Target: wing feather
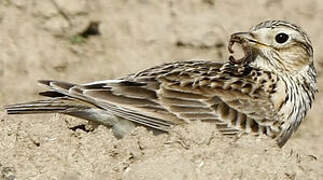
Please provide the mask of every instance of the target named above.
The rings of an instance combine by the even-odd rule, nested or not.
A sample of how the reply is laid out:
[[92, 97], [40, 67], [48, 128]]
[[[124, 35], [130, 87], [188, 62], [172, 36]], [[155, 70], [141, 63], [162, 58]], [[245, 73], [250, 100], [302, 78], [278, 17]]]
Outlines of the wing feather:
[[223, 134], [230, 135], [237, 134], [242, 129], [249, 131], [257, 132], [262, 131], [267, 128], [260, 128], [260, 125], [269, 126], [263, 122], [268, 119], [275, 120], [276, 112], [270, 100], [269, 86], [267, 82], [259, 83], [255, 77], [261, 71], [247, 67], [238, 67], [228, 64], [222, 65], [210, 62], [194, 61], [189, 61], [163, 65], [142, 71], [119, 80], [108, 81], [101, 81], [79, 85], [55, 81], [41, 81], [41, 83], [48, 85], [51, 89], [64, 95], [82, 100], [91, 103], [116, 115], [134, 122], [140, 124], [164, 131], [168, 131], [169, 127], [176, 124], [187, 123], [197, 120], [206, 121], [216, 123], [217, 127]]

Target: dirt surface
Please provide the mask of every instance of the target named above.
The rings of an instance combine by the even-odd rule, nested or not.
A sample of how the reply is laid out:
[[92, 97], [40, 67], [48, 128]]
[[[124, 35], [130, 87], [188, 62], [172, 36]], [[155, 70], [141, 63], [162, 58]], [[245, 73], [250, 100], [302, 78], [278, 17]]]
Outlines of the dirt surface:
[[[309, 34], [313, 42], [319, 87], [322, 93], [323, 39], [323, 1], [319, 0], [298, 1], [290, 0], [283, 1], [278, 0], [243, 1], [229, 0], [225, 1], [213, 0], [162, 0], [158, 1], [136, 0], [67, 0], [0, 0], [0, 105], [37, 99], [37, 92], [43, 88], [36, 85], [37, 79], [52, 79], [83, 83], [95, 80], [113, 79], [148, 67], [166, 62], [198, 58], [224, 62], [228, 56], [226, 48], [229, 35], [234, 32], [247, 30], [255, 24], [268, 19], [283, 19], [301, 25]], [[138, 128], [132, 134], [121, 140], [115, 139], [108, 128], [101, 126], [93, 130], [88, 128], [86, 121], [62, 115], [44, 115], [8, 116], [0, 110], [0, 179], [61, 179], [65, 180], [100, 179], [323, 179], [323, 122], [322, 117], [323, 95], [319, 93], [311, 111], [300, 128], [283, 149], [277, 148], [274, 142], [264, 137], [249, 137], [243, 136], [239, 139], [229, 139], [219, 136], [212, 125], [206, 124], [194, 123], [186, 127], [177, 127], [168, 135], [154, 136], [144, 128]]]

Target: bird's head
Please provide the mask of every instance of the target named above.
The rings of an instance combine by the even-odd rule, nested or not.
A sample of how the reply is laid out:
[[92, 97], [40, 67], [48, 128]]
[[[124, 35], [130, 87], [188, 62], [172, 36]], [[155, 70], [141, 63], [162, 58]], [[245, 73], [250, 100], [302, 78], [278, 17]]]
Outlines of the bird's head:
[[233, 47], [235, 43], [241, 46], [245, 55], [243, 58], [237, 59], [230, 55], [230, 60], [235, 63], [249, 63], [254, 66], [267, 70], [274, 71], [278, 73], [283, 73], [296, 74], [305, 69], [312, 68], [315, 72], [313, 64], [313, 51], [311, 43], [307, 35], [299, 26], [280, 20], [271, 20], [260, 23], [253, 27], [247, 32], [240, 32], [232, 34], [231, 37], [228, 48], [231, 53], [233, 53]]
[[[280, 20], [264, 21], [253, 27], [247, 32], [232, 33], [228, 48], [231, 53], [235, 53], [233, 49], [235, 44], [240, 46], [244, 53], [244, 57], [237, 59], [232, 56], [228, 59], [233, 63], [240, 65], [247, 65], [277, 74], [279, 78], [285, 79], [283, 82], [285, 83], [289, 93], [287, 96], [289, 101], [288, 106], [280, 106], [280, 107], [284, 113], [289, 112], [286, 117], [288, 117], [281, 126], [282, 130], [277, 139], [279, 146], [283, 146], [290, 137], [296, 130], [305, 116], [310, 107], [314, 99], [314, 95], [317, 91], [316, 82], [316, 74], [313, 62], [313, 51], [311, 43], [307, 35], [299, 26]], [[290, 109], [292, 106], [293, 110]]]

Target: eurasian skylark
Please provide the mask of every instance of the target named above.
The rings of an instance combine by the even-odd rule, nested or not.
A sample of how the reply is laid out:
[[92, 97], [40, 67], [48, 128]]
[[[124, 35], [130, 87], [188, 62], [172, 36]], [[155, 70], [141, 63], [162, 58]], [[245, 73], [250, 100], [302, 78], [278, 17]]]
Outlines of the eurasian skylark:
[[228, 48], [233, 54], [233, 46], [239, 45], [244, 52], [244, 57], [239, 59], [230, 56], [229, 61], [223, 64], [208, 61], [196, 60], [170, 63], [150, 68], [117, 80], [111, 80], [99, 81], [86, 84], [76, 84], [58, 81], [44, 80], [38, 82], [48, 86], [51, 90], [39, 94], [48, 97], [48, 99], [19, 104], [9, 105], [5, 107], [8, 114], [51, 113], [61, 113], [81, 118], [112, 127], [116, 136], [123, 136], [128, 133], [137, 125], [143, 125], [155, 130], [167, 132], [172, 126], [184, 124], [193, 121], [206, 121], [215, 123], [217, 128], [223, 135], [234, 136], [241, 133], [248, 133], [257, 135], [264, 134], [276, 139], [279, 146], [283, 146], [300, 125], [311, 105], [314, 99], [314, 95], [317, 91], [316, 82], [316, 74], [313, 62], [313, 52], [310, 40], [306, 34], [299, 26], [280, 20], [264, 21], [253, 27], [247, 32], [232, 33]]

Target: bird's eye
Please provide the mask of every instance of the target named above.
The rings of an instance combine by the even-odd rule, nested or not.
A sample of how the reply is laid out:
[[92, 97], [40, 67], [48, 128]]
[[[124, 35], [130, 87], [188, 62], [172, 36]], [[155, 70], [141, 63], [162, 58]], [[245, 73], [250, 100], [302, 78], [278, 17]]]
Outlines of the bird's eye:
[[281, 44], [286, 42], [289, 38], [290, 37], [286, 34], [284, 33], [281, 33], [277, 34], [275, 38], [276, 42]]

